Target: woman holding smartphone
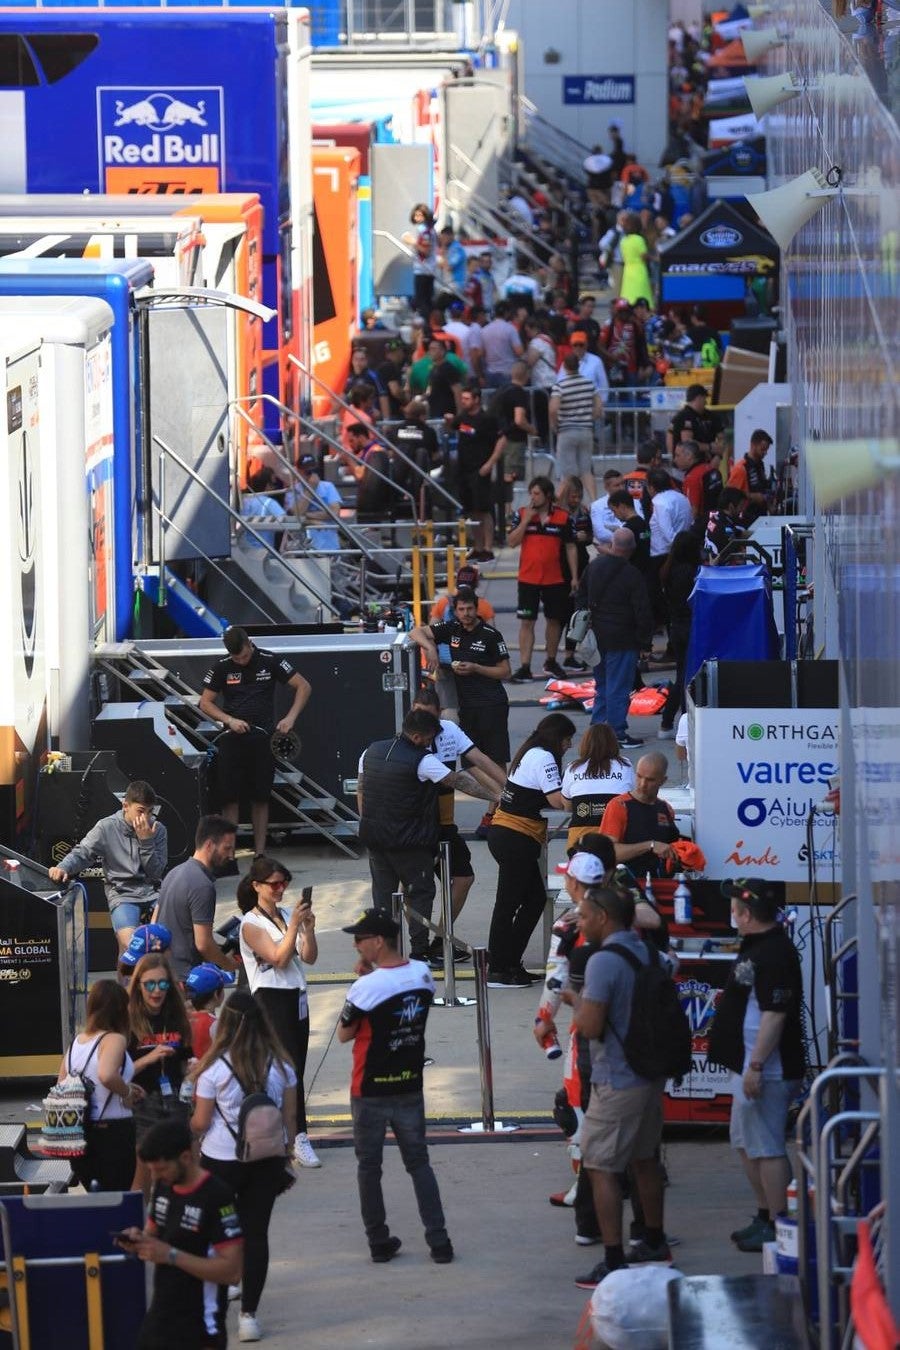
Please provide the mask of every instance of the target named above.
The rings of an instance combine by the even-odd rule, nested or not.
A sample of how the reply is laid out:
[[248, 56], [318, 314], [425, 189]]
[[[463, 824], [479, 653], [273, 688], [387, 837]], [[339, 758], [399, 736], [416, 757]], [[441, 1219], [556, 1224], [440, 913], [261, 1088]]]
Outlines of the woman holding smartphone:
[[[129, 1029], [128, 1051], [134, 1063], [134, 1074], [144, 1092], [142, 1099], [135, 1104], [134, 1113], [138, 1145], [151, 1126], [160, 1120], [175, 1116], [186, 1120], [190, 1109], [178, 1098], [192, 1053], [192, 1037], [185, 1001], [165, 954], [151, 951], [136, 963], [128, 995]], [[150, 1175], [139, 1155], [132, 1189], [141, 1189], [148, 1199], [150, 1192]]]
[[254, 859], [248, 874], [239, 881], [236, 898], [243, 915], [240, 928], [240, 950], [252, 994], [265, 1010], [281, 1044], [290, 1056], [297, 1074], [297, 1130], [293, 1156], [301, 1166], [314, 1168], [322, 1165], [308, 1137], [303, 1082], [310, 1032], [307, 986], [303, 963], [315, 964], [318, 952], [310, 890], [305, 890], [292, 906], [281, 904], [293, 876], [283, 864], [263, 854]]

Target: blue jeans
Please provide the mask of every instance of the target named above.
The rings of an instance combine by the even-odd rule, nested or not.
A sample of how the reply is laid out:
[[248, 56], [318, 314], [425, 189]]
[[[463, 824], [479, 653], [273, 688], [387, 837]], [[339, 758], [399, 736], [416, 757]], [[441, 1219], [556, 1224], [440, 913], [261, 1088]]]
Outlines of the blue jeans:
[[590, 724], [608, 722], [620, 739], [627, 734], [628, 709], [639, 653], [637, 648], [602, 652], [599, 663], [593, 668], [596, 688]]
[[386, 1130], [389, 1125], [397, 1142], [404, 1165], [412, 1180], [427, 1243], [431, 1249], [446, 1244], [448, 1239], [439, 1189], [428, 1156], [423, 1094], [419, 1092], [378, 1097], [352, 1097], [351, 1102], [354, 1143], [358, 1167], [358, 1185], [362, 1218], [370, 1247], [387, 1242], [391, 1236], [386, 1217], [381, 1181], [383, 1152]]

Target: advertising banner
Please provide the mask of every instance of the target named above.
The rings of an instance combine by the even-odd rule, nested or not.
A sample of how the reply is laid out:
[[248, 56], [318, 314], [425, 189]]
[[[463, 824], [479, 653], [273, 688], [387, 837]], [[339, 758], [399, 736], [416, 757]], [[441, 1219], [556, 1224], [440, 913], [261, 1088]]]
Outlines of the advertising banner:
[[816, 867], [826, 881], [840, 875], [840, 858], [836, 817], [820, 809], [829, 790], [829, 779], [839, 771], [838, 716], [836, 709], [739, 709], [697, 708], [695, 714], [695, 838], [707, 857], [707, 876], [763, 875], [779, 881], [804, 881], [808, 878], [810, 834]]

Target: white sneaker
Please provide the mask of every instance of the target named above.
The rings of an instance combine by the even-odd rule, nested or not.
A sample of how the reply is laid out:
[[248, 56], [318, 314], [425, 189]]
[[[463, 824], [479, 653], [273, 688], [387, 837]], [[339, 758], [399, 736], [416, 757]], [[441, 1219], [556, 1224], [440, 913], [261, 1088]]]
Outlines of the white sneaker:
[[242, 1288], [241, 1284], [228, 1285], [228, 1301], [231, 1302], [236, 1300], [241, 1297]]
[[308, 1168], [321, 1168], [321, 1161], [315, 1152], [307, 1133], [300, 1133], [295, 1137], [294, 1152], [294, 1159], [300, 1166]]
[[258, 1342], [262, 1337], [261, 1328], [255, 1315], [242, 1312], [239, 1317], [238, 1332], [238, 1341], [243, 1342]]

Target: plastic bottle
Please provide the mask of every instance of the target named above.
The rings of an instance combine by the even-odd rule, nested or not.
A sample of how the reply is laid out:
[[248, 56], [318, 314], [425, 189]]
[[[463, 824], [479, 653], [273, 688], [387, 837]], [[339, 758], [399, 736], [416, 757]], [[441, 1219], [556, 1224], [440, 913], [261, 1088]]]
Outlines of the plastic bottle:
[[6, 880], [12, 884], [22, 886], [21, 864], [18, 859], [8, 858], [3, 858], [2, 863]]
[[192, 1110], [194, 1098], [194, 1083], [188, 1078], [184, 1078], [179, 1089], [178, 1100]]
[[690, 890], [687, 885], [683, 874], [678, 874], [673, 904], [674, 910], [674, 921], [676, 925], [686, 926], [692, 923], [692, 900]]
[[183, 749], [179, 741], [175, 727], [171, 724], [167, 724], [168, 747], [176, 756], [183, 757]]
[[542, 1039], [540, 1043], [546, 1057], [550, 1060], [558, 1059], [562, 1054], [562, 1049], [556, 1032], [549, 1030]]
[[786, 1212], [788, 1216], [796, 1216], [798, 1212], [798, 1183], [796, 1178], [792, 1178], [786, 1190]]

